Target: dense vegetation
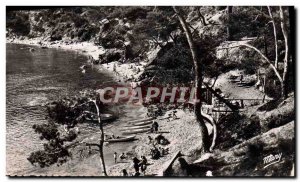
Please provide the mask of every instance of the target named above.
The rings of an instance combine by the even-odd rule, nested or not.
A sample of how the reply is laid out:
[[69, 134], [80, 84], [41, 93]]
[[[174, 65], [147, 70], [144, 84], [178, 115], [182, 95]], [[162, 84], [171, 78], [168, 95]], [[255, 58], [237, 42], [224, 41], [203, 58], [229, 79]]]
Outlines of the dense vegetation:
[[[7, 24], [8, 36], [12, 36], [42, 37], [50, 41], [62, 40], [72, 42], [91, 41], [107, 49], [107, 53], [100, 56], [101, 62], [122, 61], [126, 61], [130, 62], [147, 59], [147, 53], [159, 45], [162, 49], [154, 62], [157, 68], [155, 72], [145, 73], [150, 75], [157, 74], [158, 79], [167, 75], [165, 72], [172, 72], [173, 82], [184, 82], [192, 79], [192, 76], [183, 77], [182, 75], [190, 75], [192, 68], [191, 62], [187, 61], [191, 58], [185, 37], [178, 21], [171, 7], [79, 7], [75, 8], [63, 8], [45, 9], [29, 11], [9, 11], [7, 15]], [[220, 59], [215, 58], [216, 48], [226, 40], [233, 41], [254, 37], [252, 44], [264, 53], [268, 59], [275, 60], [278, 53], [278, 63], [281, 64], [284, 57], [284, 38], [280, 28], [280, 22], [279, 9], [275, 7], [271, 10], [273, 15], [274, 23], [278, 31], [276, 33], [278, 41], [276, 54], [275, 49], [273, 28], [269, 12], [267, 7], [232, 7], [229, 12], [225, 7], [182, 7], [185, 12], [187, 19], [193, 31], [193, 35], [196, 43], [202, 53], [201, 56], [208, 68], [204, 69], [206, 76], [213, 77], [234, 68], [245, 69], [246, 73], [255, 74], [258, 68], [263, 67], [267, 68], [268, 64], [263, 63], [261, 56], [251, 49], [242, 50]], [[277, 88], [281, 86], [279, 82], [270, 81], [266, 83], [266, 93], [273, 97], [280, 95]], [[276, 79], [276, 75], [272, 71], [268, 73], [268, 80]], [[233, 59], [238, 54], [243, 54], [240, 59]], [[293, 75], [293, 70], [289, 70], [289, 75]], [[289, 29], [289, 21], [287, 21], [287, 28]], [[287, 19], [289, 14], [286, 9]], [[284, 72], [280, 67], [279, 72]], [[166, 82], [171, 81], [167, 77]], [[178, 68], [183, 71], [177, 71]]]

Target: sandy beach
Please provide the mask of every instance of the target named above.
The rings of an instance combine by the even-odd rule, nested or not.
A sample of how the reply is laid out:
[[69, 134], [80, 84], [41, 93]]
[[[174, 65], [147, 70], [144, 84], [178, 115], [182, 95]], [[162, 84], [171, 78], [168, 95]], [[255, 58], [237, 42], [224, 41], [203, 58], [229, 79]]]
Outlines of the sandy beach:
[[[134, 154], [139, 160], [142, 155], [146, 156], [149, 164], [146, 171], [146, 176], [161, 176], [167, 162], [179, 151], [184, 155], [191, 161], [197, 158], [196, 154], [198, 149], [201, 147], [201, 137], [195, 128], [199, 126], [194, 118], [194, 114], [188, 111], [177, 110], [177, 115], [178, 119], [172, 120], [168, 121], [167, 119], [161, 120], [157, 120], [159, 127], [159, 134], [151, 133], [144, 133], [137, 136], [139, 140], [137, 145], [134, 150]], [[157, 147], [162, 147], [169, 150], [169, 154], [166, 155], [156, 160], [151, 159], [150, 152], [151, 146], [153, 145], [149, 144], [148, 136], [154, 137], [160, 134], [162, 135], [171, 143], [165, 146], [161, 145], [157, 145]], [[132, 160], [128, 159], [128, 160], [121, 161], [117, 164], [113, 166], [108, 169], [108, 174], [112, 176], [122, 176], [121, 169], [126, 169], [129, 174], [134, 174], [134, 170]], [[168, 111], [164, 117], [168, 116]]]
[[[55, 48], [69, 50], [77, 51], [89, 57], [91, 57], [95, 60], [99, 60], [99, 55], [105, 54], [106, 50], [100, 46], [98, 46], [91, 42], [85, 42], [63, 41], [54, 41], [52, 42], [46, 41], [41, 38], [34, 38], [30, 39], [26, 38], [7, 38], [6, 41], [8, 43], [22, 44], [50, 48]], [[120, 62], [114, 61], [115, 62], [106, 63], [98, 65], [92, 65], [98, 69], [108, 71], [115, 76], [116, 80], [124, 82], [131, 78], [133, 80], [138, 78], [144, 71], [144, 67], [147, 63], [145, 61], [141, 61], [138, 65], [134, 63], [125, 63], [121, 64]], [[153, 50], [153, 52], [150, 52], [148, 56], [148, 60], [155, 56], [158, 50]], [[134, 81], [131, 81], [133, 85]]]
[[98, 59], [99, 55], [99, 54], [103, 54], [105, 51], [102, 47], [94, 45], [94, 43], [88, 42], [84, 42], [64, 41], [51, 41], [53, 42], [46, 41], [41, 38], [31, 38], [33, 39], [26, 38], [22, 37], [24, 38], [7, 38], [6, 41], [8, 43], [22, 44], [31, 45], [50, 48], [57, 48], [69, 50], [79, 51], [83, 54], [88, 56], [92, 56], [94, 60], [95, 59]]

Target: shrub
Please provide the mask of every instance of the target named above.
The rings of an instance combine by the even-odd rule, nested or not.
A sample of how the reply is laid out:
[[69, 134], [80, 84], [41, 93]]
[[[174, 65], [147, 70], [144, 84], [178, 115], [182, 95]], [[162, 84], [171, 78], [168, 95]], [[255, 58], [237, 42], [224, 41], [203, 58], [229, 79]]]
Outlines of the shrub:
[[231, 113], [220, 120], [219, 125], [217, 125], [218, 136], [217, 141], [217, 148], [223, 149], [227, 149], [236, 145], [257, 135], [261, 133], [261, 128], [260, 124], [259, 119], [258, 117], [254, 117], [248, 118], [244, 115], [240, 115], [239, 113]]
[[7, 24], [6, 22], [6, 27], [12, 30], [12, 32], [16, 34], [16, 35], [25, 36], [29, 34], [30, 32], [30, 27], [29, 16], [27, 13], [21, 12], [10, 12], [9, 14], [8, 12]]
[[133, 6], [131, 7], [125, 7], [123, 13], [122, 11], [123, 18], [126, 18], [131, 21], [135, 21], [137, 19], [145, 19], [147, 15], [147, 10], [145, 8]]
[[265, 121], [264, 122], [265, 124], [264, 125], [266, 126], [265, 130], [269, 130], [286, 124], [294, 120], [295, 120], [295, 112], [294, 110], [291, 112], [287, 113], [283, 115], [282, 114], [274, 115], [273, 115], [270, 117]]
[[277, 99], [281, 97], [281, 87], [277, 77], [274, 72], [271, 68], [268, 68], [266, 72], [266, 77], [265, 92], [267, 96]]

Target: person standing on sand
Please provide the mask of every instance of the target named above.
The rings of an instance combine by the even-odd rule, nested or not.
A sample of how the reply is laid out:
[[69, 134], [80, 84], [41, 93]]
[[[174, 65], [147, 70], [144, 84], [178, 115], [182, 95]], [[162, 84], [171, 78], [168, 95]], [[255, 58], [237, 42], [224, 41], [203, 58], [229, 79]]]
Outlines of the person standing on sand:
[[157, 122], [155, 121], [153, 121], [152, 126], [153, 131], [156, 133], [158, 132], [158, 128], [159, 126]]
[[147, 167], [145, 163], [144, 165], [142, 162], [141, 167], [141, 171], [145, 177]]
[[242, 73], [240, 76], [240, 83], [244, 82], [243, 81], [243, 79], [244, 77]]
[[134, 157], [133, 159], [133, 163], [134, 165], [133, 166], [135, 170], [136, 173], [140, 172], [139, 171], [139, 166], [140, 160], [136, 158], [138, 157]]
[[145, 176], [145, 172], [147, 168], [147, 160], [145, 156], [141, 156], [141, 163], [140, 161], [141, 170], [144, 176]]
[[126, 169], [123, 169], [122, 172], [123, 177], [124, 176], [128, 176], [128, 173]]
[[113, 64], [113, 72], [116, 72], [116, 64]]
[[177, 111], [175, 109], [172, 113], [172, 117], [174, 121], [175, 120], [177, 119], [177, 114], [176, 116]]
[[[151, 136], [148, 136], [148, 142], [149, 146], [151, 144], [153, 144], [153, 140]], [[153, 131], [152, 130], [152, 132], [153, 132]]]
[[116, 164], [117, 162], [117, 152], [114, 152], [114, 160]]

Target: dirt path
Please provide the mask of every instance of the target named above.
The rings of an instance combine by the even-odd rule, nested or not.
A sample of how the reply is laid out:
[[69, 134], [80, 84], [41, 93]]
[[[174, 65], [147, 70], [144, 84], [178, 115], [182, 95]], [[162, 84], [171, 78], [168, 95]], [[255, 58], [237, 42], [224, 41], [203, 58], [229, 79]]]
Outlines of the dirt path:
[[[248, 87], [239, 87], [237, 83], [231, 82], [229, 78], [230, 75], [239, 75], [242, 73], [239, 71], [232, 71], [221, 75], [216, 82], [215, 87], [219, 88], [228, 98], [245, 99], [261, 99], [264, 97], [264, 93], [263, 93], [257, 89], [256, 90], [254, 86]], [[247, 79], [246, 75], [244, 79]], [[249, 75], [248, 79], [251, 79]], [[266, 96], [267, 99], [271, 99], [269, 98]]]

